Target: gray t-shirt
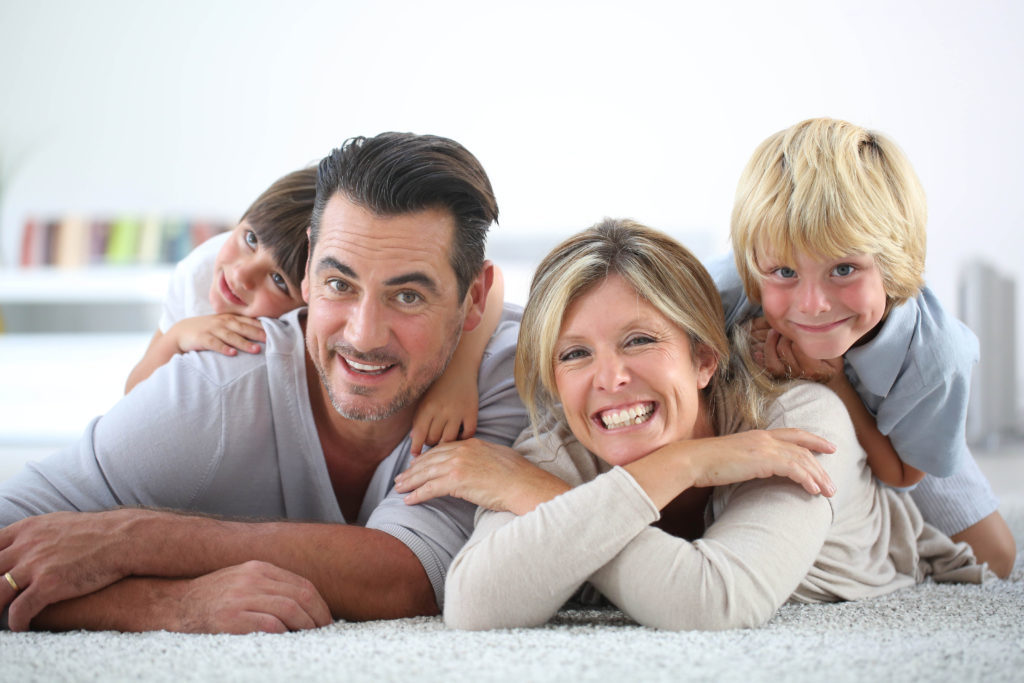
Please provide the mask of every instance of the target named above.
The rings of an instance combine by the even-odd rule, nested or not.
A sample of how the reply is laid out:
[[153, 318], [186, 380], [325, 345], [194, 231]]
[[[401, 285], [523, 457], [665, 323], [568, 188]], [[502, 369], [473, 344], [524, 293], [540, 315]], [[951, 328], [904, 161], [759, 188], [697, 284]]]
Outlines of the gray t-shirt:
[[[379, 464], [365, 495], [357, 520], [344, 520], [330, 481], [308, 399], [304, 342], [299, 316], [306, 314], [303, 307], [276, 319], [261, 319], [268, 338], [263, 353], [230, 357], [213, 352], [194, 352], [176, 356], [116, 404], [107, 414], [93, 421], [77, 444], [29, 466], [0, 485], [0, 527], [28, 516], [61, 510], [92, 511], [125, 505], [168, 508], [234, 517], [352, 523], [386, 532], [401, 540], [418, 556], [433, 585], [438, 604], [443, 604], [445, 575], [450, 562], [472, 531], [474, 506], [455, 498], [442, 498], [411, 507], [393, 489], [394, 477], [412, 461], [408, 436]], [[503, 318], [484, 355], [479, 372], [480, 404], [477, 437], [510, 446], [528, 422], [513, 382], [513, 364], [521, 309], [506, 305]]]

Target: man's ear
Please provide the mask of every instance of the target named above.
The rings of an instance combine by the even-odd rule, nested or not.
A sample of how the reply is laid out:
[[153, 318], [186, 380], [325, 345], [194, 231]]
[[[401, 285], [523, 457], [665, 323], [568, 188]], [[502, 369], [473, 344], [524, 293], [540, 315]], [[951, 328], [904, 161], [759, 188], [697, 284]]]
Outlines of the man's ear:
[[486, 306], [488, 294], [493, 284], [494, 272], [493, 263], [489, 260], [485, 260], [482, 268], [479, 274], [470, 284], [463, 303], [466, 313], [463, 330], [467, 332], [477, 327], [481, 320]]
[[696, 345], [694, 362], [699, 389], [703, 389], [707, 386], [717, 370], [718, 361], [711, 347], [704, 343], [700, 343]]
[[309, 302], [309, 289], [310, 267], [312, 255], [311, 251], [308, 246], [310, 235], [310, 228], [307, 228], [306, 234], [307, 242], [307, 257], [304, 277], [300, 285], [302, 299], [308, 304]]

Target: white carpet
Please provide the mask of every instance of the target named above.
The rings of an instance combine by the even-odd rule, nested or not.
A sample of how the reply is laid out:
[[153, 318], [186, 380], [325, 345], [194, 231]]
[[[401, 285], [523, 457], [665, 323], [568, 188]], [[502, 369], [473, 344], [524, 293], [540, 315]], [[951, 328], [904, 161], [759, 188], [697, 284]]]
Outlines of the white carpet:
[[[877, 599], [824, 606], [786, 606], [762, 629], [707, 633], [672, 633], [639, 627], [615, 610], [595, 611], [565, 610], [544, 628], [478, 633], [447, 631], [439, 618], [337, 624], [317, 630], [283, 635], [195, 636], [165, 633], [130, 634], [73, 632], [68, 634], [0, 633], [0, 681], [232, 681], [400, 681], [405, 682], [599, 680], [811, 681], [821, 683], [852, 681], [1024, 681], [1024, 551], [1020, 552], [1012, 579], [979, 586], [922, 585]], [[1004, 498], [1002, 511], [1013, 529], [1019, 549], [1024, 549], [1024, 494]]]

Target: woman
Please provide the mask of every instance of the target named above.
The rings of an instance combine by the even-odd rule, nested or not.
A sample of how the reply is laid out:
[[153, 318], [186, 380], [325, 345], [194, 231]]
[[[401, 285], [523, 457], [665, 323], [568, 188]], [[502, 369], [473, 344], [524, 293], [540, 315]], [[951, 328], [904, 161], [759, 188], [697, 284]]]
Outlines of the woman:
[[[908, 495], [875, 485], [843, 404], [826, 387], [797, 382], [772, 392], [771, 386], [754, 387], [745, 365], [729, 353], [720, 302], [713, 282], [693, 255], [665, 235], [628, 221], [607, 221], [560, 244], [538, 267], [524, 314], [516, 365], [516, 382], [535, 426], [516, 448], [541, 469], [513, 466], [505, 476], [480, 475], [470, 485], [444, 486], [448, 470], [464, 467], [468, 459], [447, 466], [445, 450], [414, 465], [398, 484], [405, 489], [436, 486], [428, 495], [453, 492], [500, 511], [480, 510], [474, 534], [449, 568], [444, 612], [446, 623], [457, 628], [492, 628], [545, 623], [585, 582], [643, 625], [674, 629], [714, 629], [755, 626], [766, 622], [783, 603], [847, 600], [883, 594], [933, 576], [938, 580], [980, 581], [985, 573], [968, 551], [924, 524]], [[702, 505], [712, 484], [704, 536], [691, 542], [693, 507]], [[533, 491], [542, 504], [514, 495], [500, 491]], [[822, 436], [822, 440], [800, 430], [803, 426]], [[744, 431], [762, 425], [773, 431]], [[822, 453], [813, 459], [804, 446]], [[772, 474], [786, 474], [801, 486]]]

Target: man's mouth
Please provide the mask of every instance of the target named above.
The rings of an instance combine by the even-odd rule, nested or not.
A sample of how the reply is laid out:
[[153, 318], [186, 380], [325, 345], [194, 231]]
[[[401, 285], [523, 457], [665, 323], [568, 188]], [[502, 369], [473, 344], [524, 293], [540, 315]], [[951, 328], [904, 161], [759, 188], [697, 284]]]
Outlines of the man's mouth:
[[625, 408], [608, 410], [601, 413], [598, 416], [606, 429], [611, 430], [619, 429], [628, 426], [641, 424], [649, 420], [654, 412], [655, 402], [644, 402]]
[[344, 361], [351, 370], [359, 374], [368, 375], [381, 375], [395, 365], [393, 364], [372, 364], [359, 362], [345, 357]]

